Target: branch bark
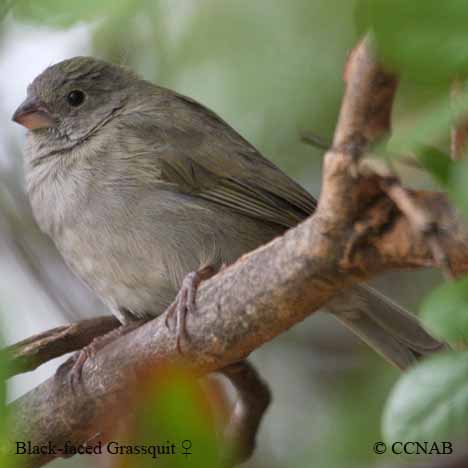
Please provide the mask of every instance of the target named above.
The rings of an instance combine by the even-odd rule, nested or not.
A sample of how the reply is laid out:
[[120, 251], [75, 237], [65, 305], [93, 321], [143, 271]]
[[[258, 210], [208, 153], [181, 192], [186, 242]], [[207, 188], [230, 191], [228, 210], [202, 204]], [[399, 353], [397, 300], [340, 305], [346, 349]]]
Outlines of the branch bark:
[[[383, 137], [389, 131], [391, 110], [397, 79], [377, 65], [367, 39], [359, 45], [351, 56], [345, 72], [346, 90], [332, 148], [325, 155], [322, 190], [316, 214], [281, 237], [247, 255], [202, 284], [197, 295], [198, 315], [187, 317], [187, 329], [190, 341], [183, 357], [178, 354], [174, 336], [164, 325], [164, 317], [157, 318], [108, 345], [87, 361], [83, 368], [83, 391], [73, 395], [63, 372], [49, 379], [10, 405], [10, 410], [14, 417], [10, 434], [11, 448], [16, 440], [31, 440], [38, 445], [52, 440], [59, 447], [67, 440], [76, 446], [91, 438], [110, 412], [118, 418], [120, 403], [129, 397], [134, 383], [152, 367], [162, 363], [182, 361], [199, 375], [217, 370], [243, 359], [251, 352], [320, 308], [340, 290], [389, 269], [438, 266], [427, 240], [382, 188], [384, 179], [376, 174], [361, 171], [359, 160], [369, 144]], [[468, 231], [462, 219], [449, 203], [445, 195], [431, 192], [411, 192], [412, 198], [437, 221], [437, 240], [456, 275], [468, 271]], [[25, 466], [38, 467], [51, 460], [54, 455], [28, 456]]]
[[116, 328], [121, 323], [113, 316], [104, 316], [95, 318], [83, 320], [79, 322], [55, 328], [31, 337], [6, 348], [2, 351], [10, 363], [7, 375], [5, 376], [10, 377], [17, 374], [34, 370], [42, 364], [50, 360], [68, 353], [81, 349], [91, 343], [94, 338], [101, 336]]
[[[461, 160], [466, 157], [468, 137], [468, 124], [466, 112], [462, 115], [456, 115], [452, 128], [451, 135], [451, 156], [453, 160]], [[464, 98], [466, 91], [463, 90], [464, 84], [460, 79], [456, 79], [453, 84], [451, 93], [454, 106], [456, 108], [458, 103]]]

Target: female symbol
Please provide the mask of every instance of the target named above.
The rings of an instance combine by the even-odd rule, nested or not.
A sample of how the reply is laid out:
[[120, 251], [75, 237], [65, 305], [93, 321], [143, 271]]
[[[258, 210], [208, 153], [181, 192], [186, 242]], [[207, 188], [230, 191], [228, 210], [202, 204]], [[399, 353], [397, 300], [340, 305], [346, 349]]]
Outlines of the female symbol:
[[183, 455], [187, 456], [186, 457], [192, 453], [188, 451], [190, 450], [192, 446], [192, 442], [189, 440], [184, 440], [181, 445], [184, 450]]

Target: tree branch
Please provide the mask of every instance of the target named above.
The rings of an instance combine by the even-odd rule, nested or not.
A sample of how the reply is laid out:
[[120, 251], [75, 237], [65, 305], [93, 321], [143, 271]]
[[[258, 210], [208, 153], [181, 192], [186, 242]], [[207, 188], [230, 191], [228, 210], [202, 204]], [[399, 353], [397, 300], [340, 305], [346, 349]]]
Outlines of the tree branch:
[[102, 316], [55, 328], [33, 336], [6, 348], [2, 351], [11, 364], [8, 370], [7, 378], [20, 373], [34, 370], [42, 364], [50, 360], [63, 355], [80, 349], [91, 343], [94, 338], [106, 334], [121, 324], [114, 316]]

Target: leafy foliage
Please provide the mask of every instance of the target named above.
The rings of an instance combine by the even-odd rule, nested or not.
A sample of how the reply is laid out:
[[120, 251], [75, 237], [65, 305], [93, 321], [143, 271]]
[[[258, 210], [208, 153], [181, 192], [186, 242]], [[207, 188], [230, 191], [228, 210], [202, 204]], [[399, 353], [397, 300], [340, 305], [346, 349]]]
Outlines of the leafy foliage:
[[[210, 403], [218, 401], [216, 390], [210, 387], [203, 389], [192, 374], [181, 368], [160, 368], [150, 376], [143, 393], [139, 394], [137, 404], [139, 408], [135, 429], [131, 435], [134, 444], [159, 444], [168, 446], [174, 444], [173, 454], [159, 455], [156, 460], [149, 456], [138, 457], [138, 467], [153, 467], [155, 463], [159, 466], [175, 468], [188, 466], [196, 468], [214, 468], [221, 467], [221, 457], [226, 455], [228, 448], [223, 445], [222, 439], [218, 436], [213, 414], [213, 408]], [[131, 467], [135, 466], [136, 460], [134, 455], [128, 457], [125, 466]]]
[[21, 0], [13, 3], [12, 7], [12, 11], [16, 19], [23, 21], [31, 21], [39, 24], [42, 26], [47, 25], [59, 27], [68, 27], [80, 21], [90, 21], [105, 17], [112, 11], [113, 16], [125, 11], [129, 12], [137, 6], [137, 0], [102, 0], [98, 1], [88, 0], [84, 0], [73, 2], [65, 2], [62, 0], [43, 0], [39, 2], [34, 0]]
[[[401, 154], [410, 153], [415, 155], [421, 165], [446, 192], [461, 210], [468, 216], [467, 162], [453, 162], [448, 155], [447, 140], [454, 122], [466, 120], [468, 113], [468, 97], [465, 90], [454, 100], [449, 93], [450, 82], [468, 75], [468, 34], [465, 26], [468, 13], [465, 2], [456, 0], [451, 2], [423, 1], [377, 0], [360, 2], [361, 26], [372, 28], [379, 52], [389, 66], [399, 73], [404, 83], [411, 83], [410, 89], [418, 92], [418, 87], [429, 86], [435, 91], [430, 101], [420, 104], [410, 119], [406, 116], [406, 125], [399, 127], [390, 143], [391, 151]], [[468, 406], [468, 391], [465, 377], [468, 364], [468, 355], [449, 353], [418, 365], [401, 377], [390, 397], [383, 418], [383, 430], [387, 441], [449, 440], [466, 434], [465, 422]], [[468, 336], [468, 280], [461, 280], [445, 284], [431, 293], [424, 301], [422, 307], [423, 318], [429, 329], [454, 345], [465, 344]]]
[[420, 148], [416, 153], [417, 160], [434, 178], [441, 186], [445, 188], [448, 187], [453, 169], [454, 163], [450, 158], [450, 156], [435, 147], [425, 146], [421, 146]]
[[453, 441], [468, 434], [467, 430], [466, 421], [468, 414], [468, 386], [466, 378], [468, 370], [468, 352], [458, 353], [449, 352], [432, 358], [425, 362], [415, 367], [402, 376], [389, 397], [383, 416], [383, 434], [388, 442], [403, 441], [437, 441], [448, 440]]
[[454, 344], [463, 344], [468, 343], [468, 277], [463, 279], [449, 283], [443, 285], [434, 291], [427, 297], [422, 306], [422, 312], [424, 320], [429, 329], [446, 340]]
[[453, 0], [446, 2], [441, 2], [437, 0], [365, 0], [360, 2], [359, 17], [362, 28], [373, 30], [379, 52], [384, 59], [401, 74], [414, 80], [422, 82], [430, 82], [451, 81], [455, 75], [465, 75], [468, 71], [468, 33], [466, 26], [468, 19], [468, 11], [465, 0]]

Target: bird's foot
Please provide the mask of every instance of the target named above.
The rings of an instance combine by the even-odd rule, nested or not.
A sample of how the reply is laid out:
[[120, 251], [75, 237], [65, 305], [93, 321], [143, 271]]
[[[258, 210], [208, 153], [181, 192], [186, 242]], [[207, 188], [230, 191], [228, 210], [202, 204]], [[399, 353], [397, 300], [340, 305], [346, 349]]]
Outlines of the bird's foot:
[[58, 375], [66, 373], [66, 378], [71, 389], [75, 394], [82, 383], [82, 372], [84, 364], [100, 350], [110, 343], [123, 336], [141, 325], [144, 321], [138, 320], [119, 327], [101, 336], [94, 338], [91, 343], [86, 346], [76, 353], [58, 368], [56, 374]]
[[188, 336], [186, 328], [186, 320], [187, 314], [194, 314], [196, 311], [196, 292], [201, 282], [213, 276], [216, 271], [214, 267], [209, 265], [197, 271], [189, 273], [184, 279], [181, 287], [173, 303], [168, 307], [165, 318], [165, 324], [168, 329], [175, 329], [176, 333], [176, 342], [178, 351], [182, 354], [181, 341], [188, 340]]

